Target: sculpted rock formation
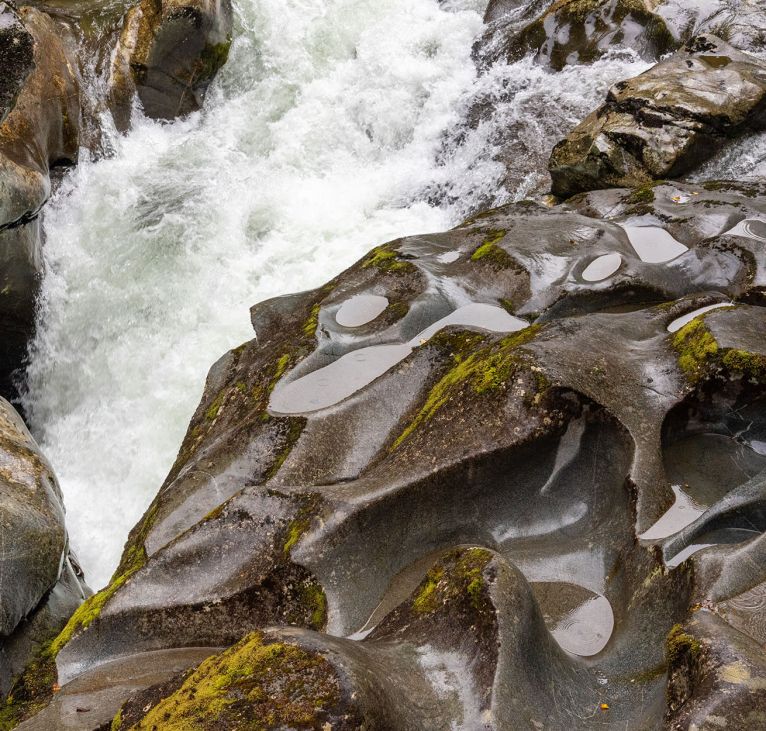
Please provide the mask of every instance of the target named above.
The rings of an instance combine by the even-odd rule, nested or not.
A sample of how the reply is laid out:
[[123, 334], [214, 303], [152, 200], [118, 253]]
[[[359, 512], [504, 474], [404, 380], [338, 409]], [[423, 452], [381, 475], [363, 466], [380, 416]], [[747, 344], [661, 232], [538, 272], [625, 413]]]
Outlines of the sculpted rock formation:
[[[760, 722], [764, 590], [762, 498], [766, 391], [766, 186], [668, 184], [588, 193], [551, 209], [528, 201], [488, 211], [445, 233], [409, 237], [379, 247], [323, 288], [258, 304], [251, 313], [257, 337], [216, 362], [173, 469], [128, 543], [112, 583], [85, 603], [35, 666], [63, 686], [41, 712], [50, 688], [10, 705], [24, 729], [187, 729], [264, 727], [401, 729], [658, 728], [665, 722], [683, 725], [710, 707], [733, 728], [743, 719]], [[32, 684], [29, 669], [16, 687]]]
[[699, 36], [688, 43], [683, 50], [639, 76], [619, 83], [610, 89], [606, 102], [554, 148], [549, 164], [553, 194], [566, 197], [582, 191], [609, 187], [639, 186], [655, 179], [676, 178], [690, 171], [714, 154], [729, 138], [747, 131], [766, 129], [766, 64], [737, 50], [713, 36]]
[[127, 128], [133, 95], [137, 94], [146, 115], [153, 118], [170, 119], [187, 114], [199, 108], [205, 91], [216, 74], [226, 61], [231, 42], [232, 13], [230, 0], [143, 0], [128, 11], [114, 57], [110, 81], [112, 105], [118, 126]]
[[53, 472], [17, 413], [9, 403], [0, 398], [0, 688], [6, 693], [12, 677], [19, 673], [45, 642], [49, 642], [62, 628], [68, 618], [81, 602], [86, 590], [69, 555], [61, 494]]

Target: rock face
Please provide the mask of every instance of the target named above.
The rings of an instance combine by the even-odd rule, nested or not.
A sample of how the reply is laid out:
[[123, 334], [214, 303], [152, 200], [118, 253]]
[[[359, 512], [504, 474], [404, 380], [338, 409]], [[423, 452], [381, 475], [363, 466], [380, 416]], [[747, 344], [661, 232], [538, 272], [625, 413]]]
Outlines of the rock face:
[[9, 112], [15, 104], [17, 98], [34, 66], [33, 50], [34, 40], [17, 15], [7, 4], [3, 3], [0, 6], [0, 67], [4, 70], [0, 81], [0, 123], [2, 123]]
[[648, 60], [658, 60], [660, 56], [678, 48], [696, 34], [708, 33], [725, 38], [729, 43], [740, 50], [759, 52], [766, 49], [766, 10], [758, 0], [537, 0], [528, 3], [516, 0], [491, 0], [485, 14], [486, 30], [476, 49], [485, 66], [500, 60], [514, 61], [530, 53], [539, 61], [558, 69], [566, 65], [589, 63], [618, 48], [629, 48]]
[[217, 72], [226, 61], [231, 41], [232, 13], [230, 0], [142, 0], [127, 13], [115, 54], [110, 81], [112, 105], [118, 126], [127, 127], [133, 95], [137, 95], [147, 116], [160, 119], [172, 119], [198, 109], [205, 91]]
[[503, 60], [511, 63], [531, 53], [539, 61], [559, 70], [566, 65], [592, 63], [610, 50], [621, 47], [633, 49], [646, 59], [654, 60], [678, 47], [678, 40], [669, 29], [664, 19], [655, 12], [658, 3], [648, 0], [540, 0], [523, 4], [515, 0], [491, 0], [485, 15], [487, 29], [477, 48], [483, 64], [488, 65]]
[[[486, 212], [449, 232], [402, 239], [378, 248], [321, 289], [261, 303], [251, 311], [257, 337], [216, 362], [175, 464], [150, 509], [132, 532], [114, 580], [77, 611], [46, 654], [45, 672], [64, 686], [45, 709], [22, 724], [21, 729], [185, 729], [274, 727], [399, 729], [660, 728], [665, 719], [695, 718], [712, 704], [730, 727], [763, 711], [757, 667], [762, 657], [763, 531], [766, 340], [766, 187], [718, 183], [593, 192], [551, 209], [529, 202]], [[15, 718], [30, 714], [41, 700], [29, 692]], [[370, 297], [388, 300], [386, 309], [367, 307]], [[687, 663], [688, 653], [707, 658], [702, 666]], [[691, 501], [701, 509], [691, 515], [678, 507]], [[29, 670], [15, 687], [33, 686]]]
[[688, 43], [682, 51], [635, 78], [618, 83], [609, 91], [606, 102], [554, 148], [549, 164], [553, 194], [565, 197], [584, 191], [606, 187], [639, 186], [654, 179], [675, 178], [688, 172], [715, 153], [729, 139], [737, 134], [766, 128], [766, 65], [751, 56], [741, 53], [714, 36], [699, 36]]
[[[9, 26], [18, 34], [22, 25], [27, 35], [19, 35], [18, 47], [23, 49], [31, 39], [33, 54], [33, 71], [24, 66], [16, 76], [22, 85], [0, 128], [0, 342], [0, 394], [13, 395], [12, 373], [22, 364], [28, 339], [34, 328], [35, 304], [41, 271], [41, 237], [37, 217], [51, 191], [50, 172], [53, 167], [72, 164], [78, 157], [80, 113], [79, 77], [65, 29], [45, 14], [32, 8], [24, 8], [16, 15], [6, 7], [4, 15], [10, 15]], [[12, 53], [6, 53], [0, 60], [7, 61], [9, 80], [18, 67]]]
[[0, 580], [2, 584], [0, 595], [0, 690], [7, 692], [12, 676], [20, 672], [40, 646], [58, 633], [69, 616], [82, 601], [86, 590], [69, 556], [61, 495], [53, 472], [17, 413], [9, 403], [0, 398], [0, 543]]

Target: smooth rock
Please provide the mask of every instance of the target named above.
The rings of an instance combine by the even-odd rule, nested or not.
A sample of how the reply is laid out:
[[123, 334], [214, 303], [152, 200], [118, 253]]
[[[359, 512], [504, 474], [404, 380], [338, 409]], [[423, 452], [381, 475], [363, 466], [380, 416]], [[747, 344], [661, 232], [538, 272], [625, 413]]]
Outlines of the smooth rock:
[[133, 96], [137, 95], [145, 114], [155, 119], [173, 119], [199, 109], [207, 87], [228, 58], [232, 29], [232, 10], [230, 0], [142, 0], [126, 14], [113, 60], [109, 85], [112, 109], [119, 128], [128, 127]]
[[579, 192], [607, 187], [641, 186], [653, 180], [675, 178], [691, 171], [711, 156], [735, 135], [766, 128], [766, 64], [737, 50], [715, 36], [703, 35], [693, 39], [679, 52], [635, 78], [620, 82], [610, 89], [606, 102], [554, 148], [549, 164], [554, 195], [567, 197]]

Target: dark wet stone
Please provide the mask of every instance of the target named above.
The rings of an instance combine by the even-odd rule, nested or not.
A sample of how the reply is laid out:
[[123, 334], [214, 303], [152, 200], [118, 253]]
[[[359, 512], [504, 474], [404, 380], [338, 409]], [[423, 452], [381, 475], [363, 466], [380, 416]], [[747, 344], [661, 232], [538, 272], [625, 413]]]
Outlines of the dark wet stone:
[[485, 14], [487, 30], [475, 49], [475, 54], [484, 67], [500, 61], [514, 62], [529, 54], [558, 71], [566, 65], [591, 63], [610, 51], [620, 48], [630, 48], [646, 59], [657, 60], [664, 54], [677, 48], [680, 43], [671, 31], [653, 3], [648, 4], [641, 0], [538, 0], [524, 4], [517, 0], [492, 0]]
[[126, 14], [114, 57], [110, 82], [111, 103], [118, 127], [128, 127], [132, 95], [137, 94], [146, 115], [153, 118], [170, 119], [185, 115], [200, 108], [205, 91], [228, 57], [232, 30], [232, 10], [230, 1], [218, 2], [211, 0], [143, 0]]
[[766, 722], [766, 653], [760, 645], [751, 638], [735, 629], [707, 609], [701, 609], [686, 625], [675, 627], [668, 639], [669, 681], [668, 688], [668, 712], [665, 719], [665, 728], [676, 730], [696, 728], [706, 730], [720, 728], [744, 729], [762, 727]]
[[33, 38], [21, 21], [15, 9], [3, 2], [0, 6], [0, 68], [2, 72], [0, 76], [0, 124], [4, 121], [8, 114], [12, 110], [25, 83], [34, 66], [33, 48], [34, 44]]
[[584, 191], [607, 187], [640, 186], [659, 179], [676, 178], [692, 170], [715, 153], [733, 136], [766, 127], [766, 65], [754, 57], [742, 53], [715, 36], [703, 35], [690, 40], [681, 51], [635, 78], [620, 82], [610, 89], [606, 102], [554, 148], [549, 164], [553, 194], [565, 197]]
[[[27, 665], [41, 654], [63, 627], [88, 592], [80, 572], [68, 549], [61, 493], [52, 470], [19, 416], [9, 403], [0, 398], [0, 585], [0, 693], [5, 697]], [[0, 706], [0, 723], [6, 725], [19, 718], [4, 706]]]

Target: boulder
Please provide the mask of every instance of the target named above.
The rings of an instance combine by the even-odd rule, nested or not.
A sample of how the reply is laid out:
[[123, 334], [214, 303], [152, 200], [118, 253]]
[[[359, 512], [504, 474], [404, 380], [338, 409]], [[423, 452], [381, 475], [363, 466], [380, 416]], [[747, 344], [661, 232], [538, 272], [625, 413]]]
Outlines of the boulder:
[[529, 54], [558, 71], [566, 65], [591, 63], [612, 49], [627, 48], [636, 51], [642, 58], [657, 60], [664, 54], [677, 48], [680, 44], [656, 10], [657, 3], [649, 0], [540, 0], [530, 3], [520, 3], [516, 0], [493, 0], [488, 6], [485, 16], [487, 28], [476, 48], [476, 54], [483, 67], [501, 61], [512, 63]]
[[3, 591], [0, 600], [0, 635], [8, 636], [28, 613], [37, 606], [44, 595], [57, 581], [66, 544], [66, 537], [61, 495], [53, 473], [19, 416], [7, 401], [0, 399], [0, 467], [2, 499], [2, 538], [5, 544], [1, 549]]
[[158, 119], [172, 119], [200, 108], [205, 91], [215, 75], [227, 60], [231, 42], [232, 12], [230, 0], [143, 0], [126, 13], [114, 57], [110, 80], [110, 93], [113, 112], [119, 128], [128, 127], [133, 97], [137, 95], [146, 116]]
[[[61, 494], [53, 471], [17, 413], [7, 401], [0, 399], [0, 558], [0, 577], [2, 581], [0, 596], [0, 691], [5, 696], [14, 680], [34, 657], [39, 654], [61, 630], [71, 614], [83, 600], [88, 590], [68, 548]], [[0, 722], [5, 721], [4, 710], [0, 708]]]
[[[703, 628], [720, 657], [741, 657], [754, 683], [737, 682], [736, 721], [761, 703], [760, 681], [751, 670], [763, 628], [751, 606], [765, 583], [762, 507], [766, 397], [766, 186], [722, 182], [703, 185], [665, 184], [590, 192], [551, 208], [526, 201], [486, 212], [445, 233], [408, 237], [378, 247], [322, 288], [261, 303], [251, 310], [257, 337], [224, 355], [212, 369], [174, 466], [146, 514], [131, 533], [113, 580], [75, 613], [39, 663], [28, 668], [16, 684], [14, 715], [24, 729], [211, 728], [240, 729], [257, 717], [274, 726], [397, 728], [593, 728], [594, 721], [618, 728], [659, 728], [665, 718], [694, 718], [711, 703], [724, 707], [731, 685], [684, 679], [687, 672], [667, 647], [701, 602], [732, 622]], [[707, 521], [676, 509], [684, 498], [709, 509]], [[53, 681], [63, 686], [44, 709]], [[37, 676], [47, 680], [35, 695]]]
[[0, 67], [3, 71], [0, 81], [0, 125], [10, 111], [14, 106], [17, 98], [34, 67], [34, 58], [33, 54], [34, 40], [14, 9], [3, 2], [0, 6]]
[[[32, 42], [33, 70], [27, 73], [12, 106], [0, 128], [0, 342], [0, 394], [14, 395], [13, 373], [22, 365], [28, 341], [34, 329], [36, 299], [42, 270], [40, 226], [37, 217], [51, 190], [50, 169], [75, 163], [79, 152], [79, 128], [80, 120], [79, 75], [66, 31], [48, 15], [26, 6], [15, 14], [13, 28], [22, 25]], [[6, 7], [4, 14], [13, 12]]]
[[735, 135], [766, 129], [766, 64], [735, 49], [716, 37], [705, 35], [693, 39], [681, 51], [635, 78], [618, 83], [609, 90], [606, 101], [553, 149], [549, 164], [553, 194], [565, 197], [584, 191], [608, 187], [640, 186], [654, 179], [676, 178], [692, 170], [710, 157]]
[[684, 42], [696, 34], [709, 33], [722, 38], [741, 51], [760, 52], [766, 50], [766, 9], [760, 0], [690, 0], [662, 0], [655, 3], [655, 13], [663, 19], [675, 37]]

